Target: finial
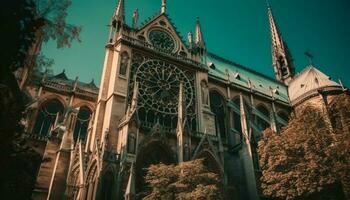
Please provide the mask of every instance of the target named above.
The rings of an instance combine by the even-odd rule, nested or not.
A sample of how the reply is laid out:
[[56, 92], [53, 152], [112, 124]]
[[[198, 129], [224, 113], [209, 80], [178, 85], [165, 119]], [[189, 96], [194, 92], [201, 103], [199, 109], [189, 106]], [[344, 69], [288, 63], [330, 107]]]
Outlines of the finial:
[[268, 9], [271, 9], [271, 6], [269, 0], [266, 0], [266, 4]]
[[162, 0], [161, 9], [161, 13], [165, 13], [166, 11], [166, 0]]
[[193, 38], [192, 32], [188, 32], [188, 40], [190, 48], [192, 48]]
[[196, 45], [204, 49], [205, 48], [205, 44], [203, 40], [202, 32], [199, 18], [198, 16], [196, 19], [196, 37], [195, 39]]
[[118, 2], [114, 16], [114, 18], [118, 21], [124, 22], [125, 21], [124, 6], [124, 0], [119, 0]]
[[309, 61], [309, 65], [313, 65], [313, 60], [314, 56], [309, 52], [305, 51], [307, 52], [304, 53], [306, 57], [307, 57]]

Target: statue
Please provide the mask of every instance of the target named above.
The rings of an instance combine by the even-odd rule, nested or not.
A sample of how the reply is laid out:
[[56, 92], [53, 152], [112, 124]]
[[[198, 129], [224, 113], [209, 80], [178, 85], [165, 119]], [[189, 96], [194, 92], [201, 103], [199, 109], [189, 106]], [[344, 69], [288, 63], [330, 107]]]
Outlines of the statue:
[[202, 81], [201, 84], [201, 90], [202, 104], [205, 105], [209, 105], [208, 102], [208, 93], [209, 95], [208, 90], [208, 86], [206, 81]]

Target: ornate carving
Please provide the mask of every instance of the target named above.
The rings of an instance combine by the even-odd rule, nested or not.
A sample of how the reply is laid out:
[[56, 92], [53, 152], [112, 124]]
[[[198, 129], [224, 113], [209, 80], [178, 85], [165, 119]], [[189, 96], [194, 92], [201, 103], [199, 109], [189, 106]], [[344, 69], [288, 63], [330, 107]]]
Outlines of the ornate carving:
[[[148, 57], [135, 52], [133, 54], [131, 68], [131, 74], [132, 80], [135, 80], [139, 82], [139, 91], [138, 112], [141, 123], [149, 128], [152, 128], [154, 124], [158, 121], [163, 128], [175, 129], [177, 124], [177, 117], [178, 97], [179, 85], [182, 80], [184, 87], [185, 102], [187, 119], [189, 128], [196, 131], [196, 125], [195, 118], [196, 120], [195, 103], [195, 92], [194, 88], [195, 74], [187, 70], [182, 69], [172, 64], [170, 64], [164, 61]], [[130, 87], [129, 91], [132, 91], [133, 84], [130, 80]], [[129, 92], [129, 101], [132, 96]]]
[[152, 44], [157, 48], [163, 49], [164, 50], [168, 52], [172, 52], [175, 48], [175, 43], [172, 37], [167, 33], [163, 31], [156, 29], [155, 30], [151, 30], [149, 34], [149, 39]]

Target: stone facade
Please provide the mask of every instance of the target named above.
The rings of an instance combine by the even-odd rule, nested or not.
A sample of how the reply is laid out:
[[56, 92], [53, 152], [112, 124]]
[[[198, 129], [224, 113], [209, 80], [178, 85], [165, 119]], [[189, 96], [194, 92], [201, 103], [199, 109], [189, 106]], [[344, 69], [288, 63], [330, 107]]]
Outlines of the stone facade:
[[[157, 163], [178, 163], [199, 158], [205, 158], [205, 162], [209, 169], [220, 174], [226, 199], [260, 199], [256, 181], [260, 175], [256, 148], [263, 130], [269, 127], [278, 132], [287, 123], [290, 113], [294, 113], [304, 105], [311, 104], [324, 108], [332, 101], [332, 96], [346, 91], [338, 83], [323, 82], [311, 90], [297, 95], [298, 102], [291, 101], [290, 87], [300, 87], [300, 76], [304, 80], [304, 73], [295, 76], [291, 58], [285, 43], [281, 38], [270, 7], [268, 9], [272, 39], [272, 57], [277, 81], [248, 68], [209, 52], [205, 45], [199, 20], [197, 19], [194, 38], [189, 32], [187, 42], [183, 41], [167, 14], [165, 1], [162, 1], [161, 12], [138, 27], [138, 10], [134, 12], [132, 26], [125, 24], [124, 1], [120, 0], [110, 23], [110, 33], [105, 50], [105, 56], [100, 87], [96, 87], [93, 82], [87, 83], [68, 79], [64, 72], [54, 76], [37, 72], [26, 89], [33, 101], [27, 110], [26, 130], [33, 146], [43, 153], [43, 161], [38, 172], [36, 187], [32, 194], [32, 199], [135, 199], [144, 189], [144, 168]], [[307, 75], [306, 80], [315, 81], [315, 77]]]

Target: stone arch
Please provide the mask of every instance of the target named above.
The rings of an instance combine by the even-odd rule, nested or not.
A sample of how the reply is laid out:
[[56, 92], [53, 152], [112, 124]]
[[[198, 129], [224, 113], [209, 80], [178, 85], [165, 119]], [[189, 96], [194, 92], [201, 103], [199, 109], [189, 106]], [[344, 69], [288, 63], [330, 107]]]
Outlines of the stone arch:
[[62, 116], [63, 112], [64, 114], [65, 107], [59, 99], [54, 98], [50, 98], [40, 103], [37, 115], [35, 119], [35, 123], [33, 128], [32, 133], [35, 134], [43, 136], [47, 136], [49, 133], [50, 129], [53, 125], [57, 117], [57, 115]]
[[95, 159], [91, 161], [86, 171], [86, 178], [85, 183], [86, 187], [85, 200], [90, 200], [95, 199], [97, 187], [98, 181], [98, 161]]
[[171, 164], [176, 163], [174, 153], [169, 146], [169, 145], [164, 142], [160, 139], [151, 139], [139, 148], [137, 155], [136, 166], [135, 164], [136, 186], [136, 191], [138, 192], [142, 191], [146, 188], [145, 184], [144, 177], [146, 174], [146, 170], [150, 165], [155, 164], [163, 163], [164, 164]]
[[68, 105], [67, 106], [67, 101], [60, 95], [53, 93], [49, 93], [51, 94], [44, 95], [39, 97], [38, 104], [40, 105], [47, 101], [54, 99], [58, 100], [58, 102], [59, 100], [61, 104], [64, 105], [65, 109]]
[[95, 110], [95, 106], [93, 104], [89, 102], [84, 101], [82, 102], [81, 102], [74, 104], [73, 108], [87, 107], [88, 108], [93, 112]]
[[224, 95], [222, 95], [222, 93], [215, 89], [211, 89], [210, 91], [209, 89], [210, 107], [211, 111], [215, 114], [216, 133], [220, 134], [221, 138], [221, 139], [226, 140], [226, 134], [227, 136], [226, 129], [227, 131], [226, 116], [226, 111], [227, 113], [226, 104], [226, 100]]

